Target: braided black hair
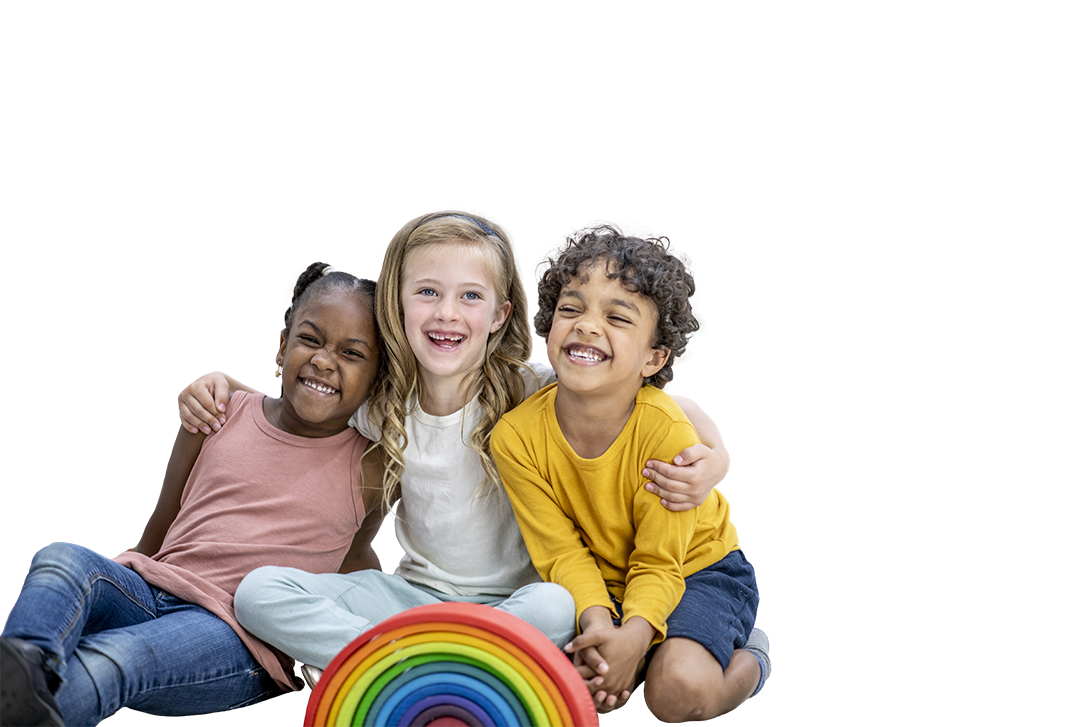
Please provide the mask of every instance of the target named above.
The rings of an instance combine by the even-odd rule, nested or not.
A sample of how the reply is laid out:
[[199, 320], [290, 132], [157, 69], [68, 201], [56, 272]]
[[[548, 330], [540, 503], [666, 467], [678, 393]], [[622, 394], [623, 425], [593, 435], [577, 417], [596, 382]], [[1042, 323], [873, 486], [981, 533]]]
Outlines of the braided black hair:
[[285, 312], [285, 330], [290, 330], [295, 311], [299, 310], [309, 299], [322, 293], [336, 289], [341, 289], [351, 292], [355, 291], [365, 296], [372, 312], [375, 312], [376, 282], [366, 279], [361, 279], [347, 273], [330, 269], [327, 274], [326, 270], [331, 266], [322, 262], [314, 262], [298, 278], [294, 288], [291, 304]]

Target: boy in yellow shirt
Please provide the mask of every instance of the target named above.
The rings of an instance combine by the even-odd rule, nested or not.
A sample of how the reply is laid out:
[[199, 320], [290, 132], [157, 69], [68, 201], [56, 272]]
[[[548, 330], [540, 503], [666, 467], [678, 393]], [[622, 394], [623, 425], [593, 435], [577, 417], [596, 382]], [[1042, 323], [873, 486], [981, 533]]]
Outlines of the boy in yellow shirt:
[[602, 712], [623, 704], [645, 674], [645, 700], [654, 715], [665, 722], [707, 719], [726, 713], [760, 690], [770, 670], [765, 634], [753, 628], [759, 596], [752, 568], [741, 553], [726, 499], [716, 490], [698, 507], [681, 513], [666, 510], [635, 475], [649, 459], [666, 459], [700, 439], [673, 399], [660, 388], [673, 377], [672, 364], [698, 326], [688, 301], [696, 286], [684, 265], [667, 251], [665, 240], [625, 237], [613, 227], [599, 227], [581, 233], [551, 263], [540, 283], [536, 330], [547, 339], [547, 354], [559, 380], [504, 416], [491, 433], [491, 449], [533, 561], [543, 579], [564, 586], [575, 597], [580, 634], [567, 646]]

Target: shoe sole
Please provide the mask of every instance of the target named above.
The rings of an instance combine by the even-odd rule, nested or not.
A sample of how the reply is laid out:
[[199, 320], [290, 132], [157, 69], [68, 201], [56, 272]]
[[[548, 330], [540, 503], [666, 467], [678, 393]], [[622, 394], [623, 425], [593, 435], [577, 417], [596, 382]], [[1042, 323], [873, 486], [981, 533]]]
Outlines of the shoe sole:
[[22, 654], [4, 640], [0, 645], [0, 727], [65, 727], [62, 718], [53, 707], [42, 699], [35, 689], [32, 668], [24, 659]]

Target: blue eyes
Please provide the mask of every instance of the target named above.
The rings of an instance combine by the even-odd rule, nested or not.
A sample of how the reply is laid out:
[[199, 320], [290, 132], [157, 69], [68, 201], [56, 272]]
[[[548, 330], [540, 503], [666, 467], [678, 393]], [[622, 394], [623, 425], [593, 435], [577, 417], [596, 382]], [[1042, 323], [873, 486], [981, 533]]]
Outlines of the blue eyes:
[[[479, 293], [474, 291], [468, 291], [461, 296], [469, 300], [483, 300], [483, 296]], [[426, 289], [421, 289], [417, 294], [428, 297], [438, 297], [439, 294], [433, 289], [428, 288]]]

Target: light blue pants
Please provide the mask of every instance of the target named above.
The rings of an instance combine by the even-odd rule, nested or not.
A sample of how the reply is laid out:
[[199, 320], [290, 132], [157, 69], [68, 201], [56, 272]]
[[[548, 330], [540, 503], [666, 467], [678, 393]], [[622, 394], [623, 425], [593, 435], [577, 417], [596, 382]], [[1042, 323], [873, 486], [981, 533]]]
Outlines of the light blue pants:
[[542, 632], [557, 646], [563, 646], [575, 636], [575, 605], [571, 596], [563, 587], [550, 583], [536, 583], [524, 586], [508, 597], [488, 596], [466, 597], [449, 595], [407, 581], [402, 577], [373, 570], [358, 571], [350, 574], [314, 574], [292, 568], [264, 566], [246, 575], [235, 593], [235, 616], [248, 631], [297, 660], [324, 669], [341, 650], [362, 633], [387, 618], [413, 607], [449, 601], [481, 603], [517, 616]]

